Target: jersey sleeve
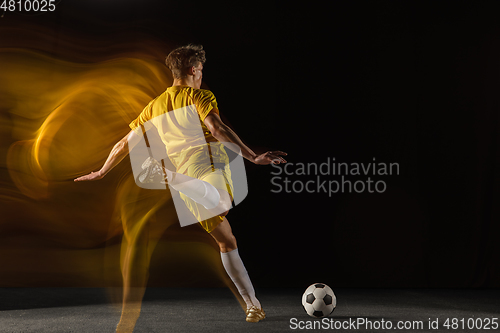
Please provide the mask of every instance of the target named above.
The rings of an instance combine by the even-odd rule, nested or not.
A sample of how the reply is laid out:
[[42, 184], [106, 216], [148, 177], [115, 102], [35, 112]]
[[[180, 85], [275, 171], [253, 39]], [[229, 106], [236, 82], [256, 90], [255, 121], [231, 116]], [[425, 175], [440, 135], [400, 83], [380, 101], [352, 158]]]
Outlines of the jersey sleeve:
[[213, 109], [218, 110], [217, 102], [215, 97], [213, 93], [208, 90], [200, 89], [195, 99], [195, 103], [197, 111], [202, 121], [204, 120]]
[[139, 115], [138, 117], [129, 124], [129, 127], [137, 133], [135, 134], [141, 135], [142, 137], [142, 132], [141, 125], [144, 125], [146, 131], [150, 129], [153, 125], [150, 121], [153, 117], [153, 105], [156, 99], [155, 97], [155, 99], [149, 102], [148, 104]]

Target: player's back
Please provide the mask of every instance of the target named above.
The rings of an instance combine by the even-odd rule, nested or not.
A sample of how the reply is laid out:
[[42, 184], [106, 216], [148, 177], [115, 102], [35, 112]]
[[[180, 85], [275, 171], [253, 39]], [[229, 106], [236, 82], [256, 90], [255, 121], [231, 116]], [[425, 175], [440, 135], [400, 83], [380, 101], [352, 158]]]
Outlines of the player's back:
[[167, 148], [168, 155], [176, 155], [187, 149], [199, 146], [204, 145], [208, 142], [213, 142], [217, 141], [207, 128], [203, 121], [204, 119], [213, 108], [213, 103], [215, 99], [210, 91], [206, 90], [196, 89], [186, 86], [175, 86], [169, 88], [151, 103], [152, 124], [157, 128], [159, 134]]

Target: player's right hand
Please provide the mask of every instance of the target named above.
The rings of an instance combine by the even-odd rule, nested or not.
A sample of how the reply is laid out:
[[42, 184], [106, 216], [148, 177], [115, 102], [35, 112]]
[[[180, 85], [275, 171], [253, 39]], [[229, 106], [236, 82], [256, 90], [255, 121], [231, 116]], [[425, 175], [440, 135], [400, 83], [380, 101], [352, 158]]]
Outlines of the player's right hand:
[[269, 151], [267, 152], [257, 156], [254, 161], [255, 164], [262, 165], [275, 164], [286, 163], [287, 161], [283, 158], [280, 156], [285, 156], [288, 154], [287, 153], [280, 151]]

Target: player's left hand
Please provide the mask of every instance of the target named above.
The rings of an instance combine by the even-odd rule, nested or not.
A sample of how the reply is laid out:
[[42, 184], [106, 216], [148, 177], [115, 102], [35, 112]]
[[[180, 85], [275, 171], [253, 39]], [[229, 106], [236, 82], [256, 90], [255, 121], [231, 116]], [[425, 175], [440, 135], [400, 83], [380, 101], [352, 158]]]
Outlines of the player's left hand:
[[280, 151], [269, 151], [267, 152], [257, 156], [255, 159], [254, 163], [260, 165], [277, 164], [284, 163], [288, 162], [281, 156], [285, 156], [288, 154], [287, 153]]
[[76, 182], [83, 181], [90, 181], [99, 180], [103, 178], [104, 176], [99, 171], [97, 172], [91, 172], [90, 174], [79, 177], [73, 180]]

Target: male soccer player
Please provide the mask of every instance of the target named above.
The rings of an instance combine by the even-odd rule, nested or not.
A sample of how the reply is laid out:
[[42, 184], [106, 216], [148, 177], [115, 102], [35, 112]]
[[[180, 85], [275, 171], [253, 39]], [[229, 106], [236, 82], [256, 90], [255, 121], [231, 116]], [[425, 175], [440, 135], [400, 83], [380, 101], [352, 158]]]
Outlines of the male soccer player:
[[[136, 120], [130, 123], [131, 131], [115, 145], [103, 166], [99, 171], [78, 178], [74, 181], [85, 181], [101, 179], [128, 154], [130, 150], [139, 142], [141, 133], [147, 125], [153, 124], [166, 147], [169, 158], [176, 168], [176, 172], [164, 169], [166, 183], [181, 193], [181, 197], [204, 229], [211, 234], [219, 246], [223, 265], [227, 273], [234, 283], [247, 306], [246, 321], [257, 322], [265, 318], [265, 314], [257, 298], [252, 284], [238, 252], [236, 241], [226, 216], [233, 200], [233, 190], [228, 157], [221, 142], [232, 143], [239, 148], [238, 153], [251, 162], [261, 165], [287, 163], [283, 157], [286, 153], [279, 151], [271, 151], [258, 155], [245, 145], [235, 132], [220, 119], [215, 97], [211, 91], [201, 89], [203, 66], [206, 60], [203, 46], [190, 44], [173, 50], [166, 58], [166, 64], [173, 74], [173, 85], [149, 103]], [[193, 133], [186, 124], [193, 123], [193, 113], [188, 110], [195, 110], [196, 120], [202, 128], [203, 141]], [[203, 208], [212, 213], [212, 217], [201, 220]]]

